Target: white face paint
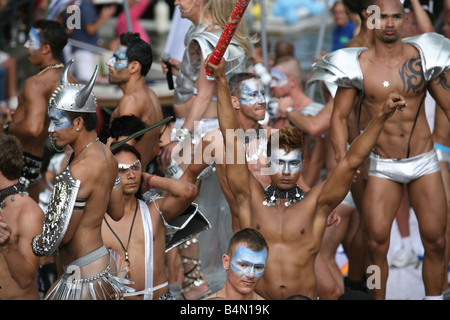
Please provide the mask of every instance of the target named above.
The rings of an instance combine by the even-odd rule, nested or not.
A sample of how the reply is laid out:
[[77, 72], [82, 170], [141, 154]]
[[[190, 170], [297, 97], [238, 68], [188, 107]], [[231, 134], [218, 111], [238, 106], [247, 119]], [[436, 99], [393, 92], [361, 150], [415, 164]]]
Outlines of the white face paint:
[[302, 152], [299, 150], [294, 150], [288, 153], [286, 153], [284, 149], [277, 148], [271, 150], [271, 155], [269, 160], [270, 160], [269, 164], [272, 169], [276, 170], [276, 172], [281, 174], [286, 173], [293, 174], [301, 170], [302, 166]]
[[264, 86], [261, 81], [252, 78], [247, 80], [243, 81], [241, 85], [241, 92], [239, 100], [241, 104], [251, 105], [258, 104], [262, 104], [266, 103], [265, 92]]
[[240, 277], [243, 276], [250, 278], [261, 278], [264, 272], [268, 256], [266, 249], [257, 252], [253, 251], [242, 245], [240, 245], [236, 250], [230, 265], [231, 265], [231, 271]]
[[27, 41], [25, 42], [24, 47], [28, 49], [32, 52], [39, 49], [41, 45], [40, 39], [39, 36], [39, 31], [33, 27], [32, 27], [29, 32], [28, 36], [29, 36]]

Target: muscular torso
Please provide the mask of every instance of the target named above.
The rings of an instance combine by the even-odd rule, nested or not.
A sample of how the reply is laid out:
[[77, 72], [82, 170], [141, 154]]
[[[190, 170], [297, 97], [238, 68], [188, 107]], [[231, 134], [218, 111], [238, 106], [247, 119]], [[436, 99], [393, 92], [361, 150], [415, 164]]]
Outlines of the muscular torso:
[[[135, 283], [130, 286], [138, 291], [145, 290], [145, 268], [146, 264], [145, 257], [145, 237], [142, 218], [140, 209], [138, 208], [129, 244], [128, 241], [129, 235], [134, 213], [134, 206], [132, 210], [125, 208], [126, 212], [121, 220], [116, 222], [107, 217], [107, 221], [127, 249], [130, 262], [130, 280]], [[151, 217], [153, 233], [153, 287], [157, 286], [167, 281], [167, 276], [165, 270], [165, 228], [159, 214], [152, 202], [149, 206]], [[122, 247], [107, 225], [103, 222], [102, 231], [102, 236], [106, 247], [115, 251], [124, 259], [125, 253]], [[167, 293], [169, 287], [164, 287], [154, 292], [154, 299], [157, 299]], [[144, 296], [140, 295], [125, 298], [132, 300], [142, 300]]]
[[320, 248], [321, 241], [326, 225], [326, 217], [316, 216], [315, 209], [319, 187], [309, 193], [304, 200], [285, 208], [283, 201], [274, 207], [268, 207], [263, 205], [264, 198], [262, 186], [253, 178], [250, 188], [251, 188], [251, 216], [247, 222], [240, 218], [241, 228], [249, 227], [256, 229], [263, 235], [269, 246], [269, 257], [264, 274], [256, 286], [256, 292], [267, 299], [283, 300], [295, 294], [300, 294], [308, 296], [312, 299], [317, 298], [316, 279], [314, 268], [315, 258]]
[[[376, 58], [374, 50], [363, 52], [360, 57], [360, 62], [364, 78], [364, 84], [365, 92], [364, 105], [370, 117], [374, 116], [385, 102], [386, 97], [392, 92], [397, 92], [404, 96], [407, 102], [407, 106], [402, 113], [396, 113], [387, 121], [375, 147], [375, 152], [386, 158], [406, 158], [408, 154], [408, 146], [410, 149], [409, 156], [415, 156], [431, 150], [433, 146], [430, 131], [425, 114], [425, 108], [422, 100], [427, 90], [422, 68], [419, 52], [413, 47], [409, 45], [404, 45], [404, 56], [383, 63]], [[413, 126], [415, 126], [412, 135]]]

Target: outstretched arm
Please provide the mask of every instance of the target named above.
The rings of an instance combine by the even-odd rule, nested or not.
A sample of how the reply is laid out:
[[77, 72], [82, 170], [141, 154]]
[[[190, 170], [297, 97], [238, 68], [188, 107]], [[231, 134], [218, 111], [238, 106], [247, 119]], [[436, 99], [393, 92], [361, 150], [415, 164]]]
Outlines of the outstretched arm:
[[406, 102], [403, 96], [396, 93], [391, 93], [380, 111], [374, 116], [365, 130], [351, 145], [344, 158], [338, 164], [330, 176], [326, 181], [318, 200], [318, 212], [327, 215], [344, 199], [350, 188], [353, 176], [355, 172], [368, 156], [375, 145], [387, 119], [392, 116], [397, 108], [400, 112], [406, 107]]

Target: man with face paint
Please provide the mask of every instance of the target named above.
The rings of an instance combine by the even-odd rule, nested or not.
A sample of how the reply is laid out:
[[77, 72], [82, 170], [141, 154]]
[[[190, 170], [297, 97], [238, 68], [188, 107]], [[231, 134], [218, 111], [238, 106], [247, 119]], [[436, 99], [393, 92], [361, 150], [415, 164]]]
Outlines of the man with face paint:
[[[124, 217], [119, 221], [115, 221], [106, 215], [102, 227], [102, 238], [107, 248], [111, 249], [121, 256], [125, 269], [126, 277], [135, 283], [131, 286], [137, 291], [125, 298], [135, 300], [173, 300], [167, 284], [168, 279], [165, 267], [166, 227], [167, 223], [184, 211], [194, 199], [196, 194], [196, 187], [189, 183], [175, 179], [166, 178], [154, 175], [144, 181], [143, 169], [140, 160], [140, 154], [132, 145], [124, 144], [112, 151], [118, 162], [119, 174], [125, 201]], [[159, 188], [167, 192], [168, 196], [155, 198], [148, 203], [144, 202], [138, 192], [141, 184], [146, 184], [153, 188]]]
[[[54, 21], [46, 20], [39, 20], [34, 22], [27, 41], [24, 45], [28, 55], [28, 59], [33, 66], [37, 66], [41, 69], [39, 73], [26, 79], [23, 90], [18, 95], [18, 106], [12, 117], [8, 115], [3, 128], [4, 132], [15, 135], [20, 140], [24, 155], [24, 162], [21, 175], [28, 180], [28, 193], [38, 203], [40, 190], [39, 183], [42, 173], [47, 168], [42, 168], [42, 160], [45, 142], [48, 137], [48, 130], [49, 120], [47, 114], [47, 105], [51, 95], [58, 85], [63, 66], [60, 59], [62, 51], [67, 42], [67, 36], [62, 25]], [[71, 82], [77, 81], [70, 75]]]
[[[138, 33], [123, 33], [120, 37], [121, 44], [116, 50], [113, 55], [107, 62], [109, 69], [109, 83], [118, 85], [123, 93], [118, 105], [111, 115], [111, 123], [116, 119], [123, 116], [129, 116], [133, 115], [139, 118], [148, 126], [149, 126], [163, 119], [162, 109], [158, 98], [155, 92], [146, 85], [146, 76], [150, 69], [152, 64], [152, 49], [150, 45], [141, 39]], [[144, 134], [140, 140], [136, 143], [136, 147], [141, 155], [142, 159], [142, 165], [145, 172], [149, 163], [157, 156], [159, 149], [160, 127], [156, 130], [151, 130]]]
[[226, 253], [222, 257], [222, 263], [226, 273], [226, 280], [222, 289], [204, 299], [207, 300], [263, 300], [264, 298], [254, 292], [256, 285], [263, 275], [268, 257], [269, 248], [263, 236], [257, 230], [246, 228], [235, 233], [231, 239]]
[[405, 10], [400, 0], [374, 0], [377, 11], [369, 21], [372, 25], [375, 42], [371, 48], [353, 48], [343, 49], [327, 55], [317, 63], [309, 81], [321, 80], [334, 82], [339, 87], [336, 94], [331, 122], [331, 136], [338, 161], [344, 157], [348, 138], [348, 125], [352, 110], [351, 101], [359, 100], [358, 117], [366, 113], [371, 120], [389, 93], [395, 91], [403, 95], [408, 102], [408, 109], [400, 115], [396, 115], [389, 119], [370, 157], [370, 167], [362, 205], [362, 213], [368, 237], [368, 265], [378, 265], [381, 269], [381, 288], [371, 290], [375, 299], [385, 299], [388, 272], [387, 253], [389, 248], [390, 232], [393, 221], [400, 205], [405, 184], [407, 186], [409, 199], [418, 219], [421, 232], [421, 239], [425, 250], [422, 273], [425, 289], [426, 299], [442, 299], [442, 289], [446, 267], [444, 261], [446, 217], [446, 200], [439, 163], [427, 119], [424, 106], [425, 97], [429, 92], [450, 120], [450, 90], [448, 85], [450, 77], [449, 40], [435, 33], [428, 33], [410, 38], [402, 39], [401, 35], [405, 22]]
[[32, 240], [32, 249], [37, 256], [52, 256], [57, 249], [63, 266], [63, 274], [48, 291], [45, 298], [51, 300], [119, 299], [122, 293], [132, 291], [125, 280], [114, 276], [116, 267], [103, 243], [101, 236], [101, 227], [105, 211], [115, 222], [123, 217], [124, 201], [118, 173], [118, 164], [108, 147], [100, 142], [95, 130], [97, 122], [96, 110], [97, 106], [96, 97], [91, 93], [98, 70], [98, 66], [87, 85], [69, 84], [68, 73], [72, 60], [65, 67], [61, 75], [60, 84], [50, 97], [48, 113], [50, 120], [49, 131], [52, 144], [57, 150], [69, 145], [73, 151], [61, 173], [56, 176], [52, 195], [49, 202], [42, 232]]
[[[232, 96], [233, 107], [239, 120], [241, 127], [247, 134], [248, 138], [245, 144], [247, 161], [250, 169], [265, 187], [270, 184], [270, 180], [267, 175], [261, 175], [261, 168], [265, 167], [266, 160], [266, 152], [267, 138], [272, 132], [277, 131], [266, 125], [262, 125], [258, 122], [264, 119], [266, 107], [265, 88], [259, 76], [254, 73], [237, 73], [230, 78], [229, 83]], [[225, 163], [225, 158], [223, 140], [220, 129], [209, 132], [203, 137], [200, 144], [201, 148], [196, 149], [194, 157], [194, 162], [189, 165], [181, 178], [195, 184], [200, 173], [211, 164], [214, 163], [222, 191], [229, 206], [231, 212], [232, 222], [232, 228], [233, 232], [239, 231], [238, 212], [237, 207], [233, 196], [230, 191], [226, 180]]]
[[314, 267], [314, 263], [320, 248], [323, 235], [327, 225], [336, 222], [334, 216], [330, 214], [348, 193], [354, 173], [371, 151], [387, 119], [393, 115], [398, 108], [401, 112], [406, 105], [402, 96], [392, 93], [361, 136], [353, 142], [346, 155], [327, 180], [313, 187], [306, 194], [297, 184], [297, 180], [301, 176], [303, 147], [302, 143], [303, 139], [300, 131], [293, 127], [286, 127], [271, 135], [268, 144], [268, 150], [270, 161], [267, 173], [271, 175], [271, 185], [264, 189], [260, 182], [251, 174], [246, 163], [239, 163], [236, 156], [243, 150], [242, 137], [227, 139], [227, 130], [235, 131], [239, 129], [239, 122], [235, 115], [230, 97], [230, 93], [224, 73], [222, 60], [218, 67], [208, 62], [207, 66], [214, 70], [215, 80], [218, 86], [218, 115], [227, 155], [226, 170], [228, 184], [237, 202], [239, 211], [239, 220], [241, 228], [252, 228], [257, 230], [265, 237], [271, 252], [263, 275], [256, 287], [256, 292], [267, 299], [283, 299], [296, 294], [302, 294], [313, 299], [317, 299], [317, 282]]

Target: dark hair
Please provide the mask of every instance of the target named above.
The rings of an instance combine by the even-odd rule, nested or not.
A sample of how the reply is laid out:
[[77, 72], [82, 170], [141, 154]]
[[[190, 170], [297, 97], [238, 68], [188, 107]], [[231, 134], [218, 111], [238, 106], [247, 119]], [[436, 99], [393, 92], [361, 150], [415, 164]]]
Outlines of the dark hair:
[[135, 155], [137, 158], [137, 159], [141, 160], [141, 156], [138, 150], [133, 146], [126, 143], [123, 144], [116, 148], [111, 151], [113, 155], [115, 155], [121, 152], [129, 152], [135, 154]]
[[[145, 128], [146, 128], [146, 124], [138, 117], [134, 115], [126, 115], [114, 119], [111, 124], [109, 129], [111, 138], [117, 139], [122, 136], [129, 136]], [[142, 135], [135, 138], [136, 141], [139, 141], [142, 137]]]
[[375, 3], [375, 0], [343, 0], [343, 2], [351, 12], [358, 14], [361, 18], [363, 18], [362, 13], [363, 11], [367, 10], [367, 8]]
[[0, 170], [3, 174], [8, 180], [12, 180], [19, 179], [21, 172], [23, 160], [23, 154], [21, 146], [18, 140], [15, 136], [11, 135], [0, 134]]
[[97, 117], [96, 113], [81, 112], [77, 112], [65, 111], [67, 115], [71, 120], [73, 122], [76, 118], [81, 117], [84, 121], [84, 125], [87, 131], [91, 131], [95, 129], [96, 129], [97, 123]]
[[304, 145], [303, 144], [303, 134], [301, 130], [291, 125], [289, 125], [281, 128], [277, 131], [271, 134], [268, 141], [267, 146], [267, 153], [269, 157], [271, 153], [271, 143], [273, 139], [278, 139], [278, 145], [280, 149], [284, 149], [287, 154], [293, 150], [303, 150]]
[[48, 44], [50, 47], [54, 58], [60, 60], [61, 58], [62, 52], [68, 41], [68, 37], [63, 26], [59, 23], [55, 21], [51, 20], [46, 20], [42, 19], [34, 22], [33, 27], [42, 31], [39, 34], [40, 39], [43, 44]]
[[232, 251], [234, 251], [238, 243], [246, 243], [246, 246], [253, 251], [257, 252], [266, 249], [269, 251], [269, 248], [263, 236], [257, 230], [249, 228], [245, 228], [235, 233], [230, 240], [227, 252], [228, 255], [231, 255]]
[[126, 46], [127, 50], [126, 55], [129, 62], [138, 61], [141, 65], [141, 75], [146, 76], [149, 71], [151, 67], [153, 62], [152, 47], [148, 43], [141, 39], [138, 33], [125, 32], [120, 35], [120, 41], [121, 45]]
[[230, 92], [232, 96], [240, 96], [240, 86], [242, 82], [247, 80], [250, 79], [260, 79], [260, 76], [254, 73], [249, 73], [245, 72], [243, 73], [238, 73], [233, 75], [228, 82], [229, 88], [230, 88]]

